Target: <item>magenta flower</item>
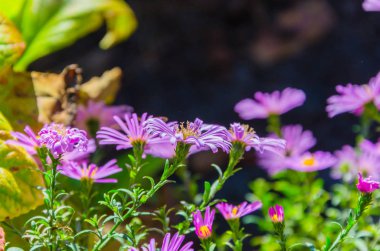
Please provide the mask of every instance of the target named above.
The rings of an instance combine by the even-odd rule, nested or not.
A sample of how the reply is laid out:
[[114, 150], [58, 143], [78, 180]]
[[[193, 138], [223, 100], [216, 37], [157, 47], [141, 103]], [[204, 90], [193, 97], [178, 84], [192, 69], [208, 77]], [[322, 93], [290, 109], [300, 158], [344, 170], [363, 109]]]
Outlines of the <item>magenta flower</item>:
[[223, 126], [215, 125], [205, 125], [202, 120], [197, 118], [194, 122], [180, 123], [175, 122], [165, 123], [162, 119], [158, 118], [152, 118], [146, 121], [146, 125], [151, 135], [169, 139], [172, 144], [176, 145], [176, 143], [181, 142], [186, 144], [191, 145], [190, 152], [191, 153], [204, 150], [210, 150], [214, 152], [217, 152], [219, 148], [228, 153], [231, 145], [227, 138], [228, 131]]
[[122, 132], [120, 132], [112, 128], [108, 127], [102, 127], [100, 131], [97, 132], [97, 138], [100, 139], [100, 145], [116, 145], [116, 149], [118, 150], [131, 148], [135, 145], [142, 144], [144, 147], [144, 153], [156, 156], [166, 158], [171, 158], [174, 154], [174, 149], [167, 138], [162, 138], [157, 135], [149, 134], [145, 125], [146, 120], [153, 117], [145, 113], [139, 119], [136, 113], [131, 114], [125, 114], [123, 121], [119, 116], [114, 116], [114, 119], [121, 128]]
[[193, 223], [195, 227], [195, 232], [200, 239], [206, 239], [212, 236], [212, 227], [214, 219], [215, 212], [214, 208], [211, 212], [209, 207], [207, 207], [203, 219], [202, 214], [198, 209], [194, 214], [193, 212]]
[[[302, 125], [289, 125], [281, 128], [281, 134], [286, 143], [285, 151], [282, 151], [281, 154], [274, 154], [270, 152], [265, 152], [259, 156], [259, 164], [265, 169], [272, 175], [289, 167], [288, 164], [290, 159], [301, 155], [311, 148], [316, 144], [316, 140], [313, 135], [311, 131], [303, 131]], [[279, 136], [273, 135], [271, 137], [277, 137]]]
[[39, 145], [43, 145], [47, 147], [54, 156], [58, 156], [75, 150], [82, 151], [87, 151], [87, 147], [88, 143], [87, 134], [85, 131], [74, 128], [67, 127], [61, 124], [50, 123], [52, 124], [46, 125], [42, 128], [38, 134], [38, 141]]
[[37, 151], [36, 149], [40, 147], [40, 143], [37, 138], [37, 136], [29, 126], [26, 126], [24, 129], [26, 135], [22, 133], [18, 132], [11, 132], [11, 135], [16, 139], [14, 140], [7, 140], [6, 143], [23, 147], [29, 154], [34, 155], [38, 152]]
[[134, 109], [131, 107], [126, 105], [114, 106], [109, 106], [105, 105], [102, 101], [98, 102], [92, 101], [94, 100], [89, 100], [86, 106], [82, 105], [79, 105], [75, 122], [75, 125], [79, 128], [90, 132], [95, 128], [91, 128], [95, 123], [96, 130], [101, 127], [111, 127], [116, 124], [113, 118], [115, 116], [122, 116], [126, 113], [131, 113]]
[[361, 85], [357, 85], [349, 84], [345, 86], [340, 85], [336, 86], [336, 90], [339, 94], [329, 97], [327, 101], [328, 105], [326, 109], [330, 118], [342, 113], [349, 112], [353, 113], [358, 116], [361, 115], [364, 110], [366, 104], [373, 102], [379, 109], [380, 105], [380, 73], [375, 77], [371, 78], [368, 84]]
[[301, 155], [290, 158], [287, 159], [288, 164], [287, 162], [288, 167], [294, 170], [304, 172], [311, 172], [325, 169], [330, 167], [336, 164], [337, 159], [330, 153], [328, 152], [318, 151], [314, 153], [307, 152]]
[[[192, 249], [193, 242], [188, 242], [186, 243], [182, 246], [185, 236], [183, 235], [179, 235], [178, 233], [174, 234], [172, 238], [170, 233], [166, 233], [164, 238], [163, 241], [160, 251], [194, 251], [193, 247]], [[149, 244], [142, 247], [142, 251], [156, 251], [156, 243], [155, 239], [152, 238]], [[139, 251], [139, 249], [135, 248], [131, 248], [127, 251]]]
[[257, 210], [262, 207], [262, 203], [260, 201], [256, 201], [248, 204], [248, 202], [244, 202], [237, 206], [223, 202], [216, 205], [216, 207], [220, 212], [226, 220], [235, 219], [240, 218]]
[[362, 5], [363, 9], [366, 11], [380, 11], [380, 1], [378, 0], [365, 0]]
[[360, 192], [365, 193], [371, 193], [376, 190], [380, 188], [380, 183], [371, 179], [371, 177], [363, 178], [361, 173], [358, 173], [358, 179], [357, 188]]
[[282, 223], [284, 220], [284, 211], [283, 207], [279, 205], [275, 205], [274, 207], [270, 207], [268, 211], [269, 216], [272, 222], [275, 223]]
[[292, 88], [285, 88], [282, 92], [278, 91], [274, 91], [273, 93], [268, 93], [256, 92], [254, 95], [254, 99], [244, 99], [236, 104], [234, 110], [238, 113], [241, 118], [245, 120], [256, 119], [256, 118], [261, 119], [267, 118], [271, 115], [280, 115], [285, 113], [303, 104], [306, 98], [305, 93], [301, 90], [296, 89]]
[[228, 132], [227, 136], [231, 143], [238, 142], [242, 143], [245, 147], [246, 151], [248, 151], [252, 148], [260, 152], [268, 151], [273, 152], [278, 154], [284, 151], [286, 143], [284, 139], [270, 138], [261, 138], [257, 135], [255, 131], [247, 125], [243, 125], [239, 123], [234, 123], [230, 125], [230, 129]]
[[122, 171], [123, 170], [116, 165], [116, 160], [114, 159], [108, 162], [104, 165], [99, 167], [94, 164], [88, 164], [85, 162], [80, 163], [74, 162], [70, 162], [60, 167], [60, 172], [64, 175], [77, 180], [89, 180], [96, 183], [115, 183], [118, 181], [115, 179], [110, 179], [112, 178], [104, 179], [111, 175]]

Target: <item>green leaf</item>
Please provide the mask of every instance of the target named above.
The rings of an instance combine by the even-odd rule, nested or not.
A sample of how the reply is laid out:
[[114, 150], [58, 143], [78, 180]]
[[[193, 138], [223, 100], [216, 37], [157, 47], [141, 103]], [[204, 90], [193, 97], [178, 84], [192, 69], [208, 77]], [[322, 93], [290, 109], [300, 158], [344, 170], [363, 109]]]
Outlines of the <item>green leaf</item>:
[[[4, 71], [6, 67], [11, 65], [17, 61], [22, 54], [25, 48], [25, 44], [18, 30], [11, 22], [7, 17], [0, 13], [0, 68], [4, 68], [0, 71]], [[8, 2], [7, 0], [3, 2]]]
[[[25, 52], [13, 68], [19, 71], [25, 70], [30, 63], [41, 57], [68, 46], [88, 34], [100, 28], [104, 21], [107, 25], [107, 32], [100, 42], [101, 49], [107, 49], [119, 42], [129, 37], [137, 27], [137, 22], [133, 12], [129, 6], [122, 0], [30, 0], [26, 1], [18, 0], [11, 1], [0, 1], [0, 10], [7, 16], [13, 20], [20, 31], [27, 45]], [[16, 2], [14, 3], [2, 3], [4, 2]]]
[[37, 188], [43, 185], [42, 177], [34, 160], [31, 156], [29, 156], [23, 148], [6, 144], [5, 140], [12, 138], [9, 131], [11, 128], [9, 124], [2, 114], [0, 112], [0, 194], [0, 201], [2, 202], [0, 205], [0, 221], [7, 219], [16, 217], [22, 214], [26, 213], [35, 208], [43, 203], [43, 197], [41, 191]]

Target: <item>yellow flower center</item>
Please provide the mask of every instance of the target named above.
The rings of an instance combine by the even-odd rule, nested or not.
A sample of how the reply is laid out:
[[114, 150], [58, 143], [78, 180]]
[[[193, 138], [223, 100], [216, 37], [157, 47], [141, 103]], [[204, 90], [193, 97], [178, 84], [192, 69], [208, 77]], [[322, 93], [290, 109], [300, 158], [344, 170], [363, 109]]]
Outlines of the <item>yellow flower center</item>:
[[275, 222], [279, 222], [279, 219], [277, 214], [274, 214], [271, 218], [272, 221]]
[[199, 235], [200, 235], [199, 237], [203, 239], [206, 238], [210, 237], [211, 235], [211, 231], [208, 226], [204, 225], [200, 227], [199, 230]]
[[231, 212], [233, 216], [236, 216], [238, 212], [238, 207], [234, 207], [232, 210], [232, 212]]
[[316, 161], [314, 157], [308, 157], [307, 159], [306, 157], [303, 161], [303, 165], [306, 166], [310, 167], [315, 165]]
[[199, 132], [193, 130], [195, 129], [191, 128], [191, 122], [187, 121], [186, 124], [183, 121], [178, 127], [177, 132], [181, 132], [183, 135], [184, 140], [190, 136], [195, 136], [195, 137], [199, 136]]

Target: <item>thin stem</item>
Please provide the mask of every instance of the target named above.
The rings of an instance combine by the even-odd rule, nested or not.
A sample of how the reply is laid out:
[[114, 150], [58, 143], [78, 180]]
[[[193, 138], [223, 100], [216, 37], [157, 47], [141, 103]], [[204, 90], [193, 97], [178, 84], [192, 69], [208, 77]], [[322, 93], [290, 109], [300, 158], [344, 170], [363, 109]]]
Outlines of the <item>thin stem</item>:
[[234, 220], [229, 220], [228, 223], [230, 227], [232, 232], [232, 236], [234, 244], [234, 251], [242, 251], [243, 245], [243, 239], [244, 237], [242, 229], [240, 229], [240, 220], [238, 219], [232, 219]]
[[268, 121], [267, 132], [270, 133], [274, 133], [278, 136], [281, 137], [281, 123], [280, 116], [275, 114], [273, 114], [268, 117]]
[[114, 233], [119, 226], [127, 219], [143, 204], [157, 192], [161, 187], [167, 183], [167, 179], [180, 167], [182, 166], [185, 159], [188, 153], [190, 147], [187, 145], [177, 146], [176, 152], [176, 156], [173, 161], [173, 165], [172, 163], [167, 170], [166, 168], [163, 173], [159, 182], [151, 189], [145, 194], [143, 199], [140, 199], [138, 203], [134, 203], [132, 207], [128, 210], [126, 214], [124, 214], [120, 220], [116, 222], [109, 232], [107, 234], [105, 238], [101, 238], [94, 247], [93, 251], [97, 251], [100, 250], [107, 245], [107, 244], [112, 238]]
[[362, 215], [367, 207], [369, 206], [372, 201], [372, 193], [361, 193], [358, 200], [358, 204], [356, 208], [352, 211], [351, 211], [349, 216], [347, 220], [346, 226], [343, 228], [334, 242], [331, 246], [327, 246], [323, 249], [326, 251], [330, 251], [334, 250], [340, 246], [343, 242], [350, 231], [357, 223], [359, 219]]

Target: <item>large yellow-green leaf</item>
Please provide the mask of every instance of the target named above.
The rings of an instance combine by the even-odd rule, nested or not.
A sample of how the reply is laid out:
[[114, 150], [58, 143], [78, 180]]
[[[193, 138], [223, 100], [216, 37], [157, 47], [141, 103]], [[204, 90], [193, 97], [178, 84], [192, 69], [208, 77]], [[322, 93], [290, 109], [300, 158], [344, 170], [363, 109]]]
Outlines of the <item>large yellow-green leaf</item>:
[[0, 1], [0, 11], [13, 20], [20, 31], [27, 47], [24, 53], [20, 59], [15, 65], [15, 70], [25, 70], [28, 65], [35, 60], [41, 57], [70, 45], [80, 38], [101, 27], [104, 21], [107, 23], [107, 33], [100, 42], [100, 47], [106, 49], [112, 46], [118, 42], [129, 37], [136, 27], [137, 22], [133, 12], [124, 0], [30, 0], [26, 1], [20, 0], [12, 0], [10, 1]]
[[0, 221], [16, 217], [32, 210], [43, 203], [43, 197], [41, 191], [36, 188], [39, 186], [43, 186], [43, 179], [33, 158], [27, 154], [25, 150], [20, 147], [12, 146], [5, 143], [6, 140], [12, 138], [9, 130], [11, 129], [10, 125], [0, 112], [0, 202]]
[[15, 63], [22, 54], [24, 50], [25, 46], [21, 35], [17, 29], [6, 16], [0, 13], [0, 68], [4, 68]]

